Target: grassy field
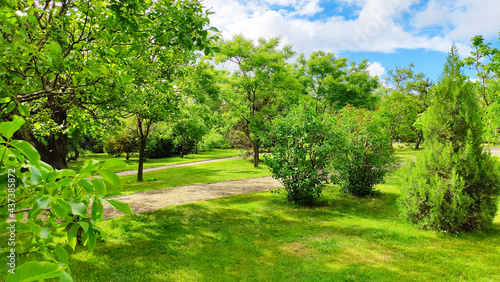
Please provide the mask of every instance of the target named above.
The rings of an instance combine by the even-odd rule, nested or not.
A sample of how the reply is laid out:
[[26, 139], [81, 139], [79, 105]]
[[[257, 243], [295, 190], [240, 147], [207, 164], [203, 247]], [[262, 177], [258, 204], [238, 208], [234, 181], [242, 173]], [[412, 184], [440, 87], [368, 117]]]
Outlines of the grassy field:
[[109, 242], [100, 244], [92, 254], [80, 246], [72, 257], [70, 263], [75, 281], [421, 281], [452, 281], [463, 280], [486, 281], [500, 281], [500, 217], [496, 221], [494, 230], [488, 233], [477, 233], [454, 236], [419, 230], [402, 220], [398, 215], [397, 202], [399, 191], [394, 177], [389, 177], [387, 183], [379, 186], [383, 196], [373, 199], [354, 199], [338, 195], [336, 187], [326, 190], [320, 204], [311, 208], [304, 208], [284, 202], [284, 195], [267, 192], [235, 196], [164, 208], [157, 211], [109, 220], [100, 224], [108, 234]]
[[[144, 168], [175, 164], [191, 162], [205, 160], [237, 156], [241, 154], [240, 150], [236, 149], [213, 149], [215, 150], [199, 152], [199, 154], [190, 154], [183, 157], [175, 156], [167, 158], [155, 159], [147, 159], [144, 163]], [[84, 162], [88, 160], [98, 160], [102, 163], [109, 158], [117, 158], [124, 161], [129, 165], [126, 167], [118, 167], [114, 168], [115, 172], [130, 170], [138, 170], [138, 155], [132, 156], [127, 162], [124, 156], [116, 157], [103, 153], [101, 154], [89, 154], [79, 158], [77, 162], [69, 162], [68, 165], [69, 168], [77, 171], [82, 167]]]

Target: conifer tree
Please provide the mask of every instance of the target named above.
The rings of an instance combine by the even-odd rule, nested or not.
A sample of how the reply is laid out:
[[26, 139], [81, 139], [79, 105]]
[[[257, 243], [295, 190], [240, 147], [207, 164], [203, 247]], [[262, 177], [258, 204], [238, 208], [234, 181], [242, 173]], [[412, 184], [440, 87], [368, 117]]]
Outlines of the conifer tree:
[[473, 85], [461, 71], [462, 64], [457, 56], [457, 48], [453, 46], [445, 64], [443, 73], [438, 84], [433, 89], [433, 99], [430, 106], [424, 116], [424, 134], [426, 141], [426, 150], [418, 159], [416, 163], [411, 162], [401, 171], [402, 180], [400, 203], [403, 215], [409, 220], [425, 228], [450, 232], [471, 231], [490, 227], [496, 214], [500, 184], [500, 175], [498, 165], [488, 152], [483, 152], [483, 126], [481, 120], [482, 114], [473, 91]]

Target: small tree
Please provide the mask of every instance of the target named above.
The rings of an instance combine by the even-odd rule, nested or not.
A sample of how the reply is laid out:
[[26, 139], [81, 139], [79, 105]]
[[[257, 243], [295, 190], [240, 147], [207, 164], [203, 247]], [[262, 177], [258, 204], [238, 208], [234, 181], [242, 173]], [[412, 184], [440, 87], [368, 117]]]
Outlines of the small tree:
[[483, 125], [481, 120], [482, 114], [473, 90], [473, 86], [460, 71], [462, 64], [457, 57], [457, 49], [453, 47], [446, 63], [442, 77], [438, 85], [433, 88], [434, 98], [428, 110], [424, 116], [424, 136], [427, 140], [425, 153], [419, 158], [417, 163], [411, 163], [403, 170], [400, 202], [402, 213], [408, 220], [425, 228], [450, 232], [468, 231], [490, 227], [497, 211], [500, 177], [497, 166], [489, 153], [483, 152]]
[[390, 138], [381, 125], [380, 121], [374, 114], [369, 111], [348, 106], [341, 110], [337, 116], [335, 129], [342, 138], [338, 145], [334, 148], [335, 152], [335, 157], [332, 163], [332, 182], [340, 185], [342, 190], [347, 194], [359, 197], [373, 196], [375, 193], [374, 186], [378, 184], [383, 183], [385, 175], [390, 171], [394, 169], [396, 160], [394, 156]]
[[269, 144], [274, 144], [273, 153], [271, 156], [265, 156], [266, 163], [270, 169], [274, 178], [278, 179], [284, 186], [287, 193], [287, 199], [292, 202], [309, 205], [314, 203], [321, 195], [323, 186], [328, 182], [328, 172], [326, 167], [332, 156], [332, 144], [337, 140], [337, 136], [329, 130], [330, 128], [328, 122], [321, 116], [317, 116], [313, 107], [302, 106], [294, 110], [285, 117], [279, 118], [273, 122], [273, 127], [272, 136], [265, 141]]

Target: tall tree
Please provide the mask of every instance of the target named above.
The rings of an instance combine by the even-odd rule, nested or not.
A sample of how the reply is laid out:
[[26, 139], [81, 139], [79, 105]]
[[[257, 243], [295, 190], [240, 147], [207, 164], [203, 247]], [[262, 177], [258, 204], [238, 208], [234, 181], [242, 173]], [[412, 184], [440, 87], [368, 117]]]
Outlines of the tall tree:
[[232, 40], [221, 42], [221, 52], [216, 57], [217, 63], [229, 62], [235, 65], [236, 69], [233, 74], [231, 81], [234, 91], [227, 99], [235, 122], [248, 139], [252, 146], [254, 167], [258, 167], [260, 139], [259, 134], [266, 122], [279, 111], [283, 101], [293, 93], [293, 86], [285, 91], [285, 87], [293, 84], [293, 77], [289, 76], [289, 67], [286, 61], [294, 55], [291, 46], [287, 45], [280, 50], [279, 46], [281, 41], [279, 37], [267, 40], [260, 38], [256, 44], [251, 40], [237, 34]]
[[[157, 48], [187, 52], [197, 49], [210, 52], [209, 40], [211, 31], [207, 27], [209, 20], [206, 12], [198, 1], [185, 0], [173, 1], [166, 0], [148, 1], [130, 0], [122, 3], [104, 0], [79, 1], [75, 0], [55, 1], [3, 0], [0, 19], [0, 51], [3, 55], [0, 59], [0, 93], [7, 99], [2, 100], [3, 119], [13, 110], [28, 116], [31, 108], [31, 120], [15, 136], [27, 140], [37, 148], [43, 160], [56, 168], [65, 168], [68, 140], [69, 115], [77, 108], [94, 113], [98, 110], [113, 106], [113, 102], [123, 102], [123, 96], [134, 88], [132, 82], [136, 76], [130, 69], [131, 63], [140, 58], [150, 57], [151, 51]], [[50, 124], [54, 131], [46, 136], [37, 135], [35, 129], [37, 123], [44, 125]]]
[[424, 116], [424, 134], [427, 142], [426, 151], [417, 159], [417, 163], [410, 162], [406, 170], [402, 172], [403, 179], [401, 203], [404, 216], [409, 220], [426, 228], [450, 232], [469, 231], [479, 229], [486, 229], [490, 227], [496, 214], [500, 189], [500, 176], [497, 164], [490, 154], [483, 151], [483, 125], [481, 121], [482, 114], [476, 96], [473, 91], [473, 85], [461, 71], [462, 64], [458, 58], [457, 49], [453, 47], [448, 57], [443, 74], [439, 82], [433, 89], [434, 94], [432, 102]]

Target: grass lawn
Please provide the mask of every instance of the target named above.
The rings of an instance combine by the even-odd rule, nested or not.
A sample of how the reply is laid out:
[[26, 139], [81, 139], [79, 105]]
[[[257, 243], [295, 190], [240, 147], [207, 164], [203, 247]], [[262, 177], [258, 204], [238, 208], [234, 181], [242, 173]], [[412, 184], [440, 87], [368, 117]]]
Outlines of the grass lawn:
[[[155, 159], [147, 159], [144, 163], [144, 168], [152, 167], [175, 164], [191, 162], [205, 160], [237, 156], [241, 154], [240, 149], [213, 149], [215, 150], [199, 152], [199, 154], [190, 154], [183, 157], [175, 156], [167, 158]], [[102, 163], [109, 158], [117, 158], [124, 161], [129, 165], [126, 167], [118, 167], [114, 168], [115, 172], [130, 170], [138, 170], [138, 155], [133, 156], [126, 162], [124, 156], [116, 157], [102, 153], [100, 154], [89, 154], [83, 157], [80, 157], [77, 162], [68, 162], [68, 168], [78, 171], [82, 167], [84, 162], [88, 160], [98, 160]]]
[[454, 236], [419, 230], [399, 218], [396, 201], [399, 193], [394, 177], [389, 177], [387, 184], [379, 186], [383, 196], [375, 199], [356, 199], [339, 196], [336, 188], [326, 190], [319, 207], [303, 208], [283, 202], [285, 195], [267, 192], [235, 196], [164, 208], [158, 211], [113, 219], [99, 224], [108, 234], [109, 242], [99, 244], [92, 254], [80, 246], [69, 261], [75, 281], [423, 281], [456, 281], [460, 279], [479, 281], [500, 281], [500, 217], [496, 221], [494, 230], [488, 233], [477, 233]]
[[251, 158], [246, 159], [238, 159], [181, 167], [165, 169], [166, 170], [153, 171], [144, 173], [144, 180], [142, 183], [136, 181], [138, 175], [120, 176], [124, 188], [112, 187], [108, 188], [108, 193], [115, 193], [119, 192], [123, 194], [127, 194], [140, 192], [158, 189], [175, 187], [179, 186], [203, 183], [209, 183], [250, 178], [267, 176], [271, 175], [269, 169], [261, 162], [259, 168], [254, 168]]

